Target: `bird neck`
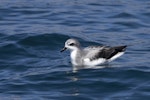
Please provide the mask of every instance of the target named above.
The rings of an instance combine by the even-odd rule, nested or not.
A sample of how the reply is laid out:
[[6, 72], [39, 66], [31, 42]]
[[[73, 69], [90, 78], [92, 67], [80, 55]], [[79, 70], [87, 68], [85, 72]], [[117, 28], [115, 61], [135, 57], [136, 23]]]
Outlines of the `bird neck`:
[[81, 56], [82, 58], [81, 54], [81, 50], [80, 49], [76, 49], [72, 51], [71, 50], [71, 54], [70, 57], [71, 55], [72, 64], [75, 65], [82, 65], [82, 60]]

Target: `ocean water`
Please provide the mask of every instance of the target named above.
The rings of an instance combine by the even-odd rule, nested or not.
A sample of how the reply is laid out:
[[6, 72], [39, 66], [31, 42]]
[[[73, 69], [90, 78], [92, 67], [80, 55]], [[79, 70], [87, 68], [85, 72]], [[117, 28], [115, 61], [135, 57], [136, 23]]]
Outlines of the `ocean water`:
[[[0, 100], [82, 100], [150, 100], [150, 0], [0, 0]], [[125, 54], [120, 58], [109, 64], [109, 67], [98, 69], [83, 69], [76, 72], [72, 72], [72, 66], [70, 62], [69, 51], [60, 54], [61, 47], [62, 49], [65, 41], [70, 38], [75, 38], [79, 40], [83, 46], [94, 45], [105, 45], [114, 46], [126, 44], [128, 45], [132, 44], [133, 45], [128, 47]]]

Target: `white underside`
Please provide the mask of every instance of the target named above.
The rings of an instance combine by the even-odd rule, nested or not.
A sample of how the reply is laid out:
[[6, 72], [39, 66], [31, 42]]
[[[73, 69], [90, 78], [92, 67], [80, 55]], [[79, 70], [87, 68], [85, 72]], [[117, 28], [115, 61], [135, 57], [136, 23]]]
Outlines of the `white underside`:
[[107, 60], [108, 59], [100, 58], [92, 61], [91, 62], [89, 58], [84, 59], [84, 65], [87, 66], [94, 66], [104, 64], [108, 62], [110, 62], [116, 59], [124, 54], [124, 52], [120, 52], [118, 53], [114, 56], [111, 58]]
[[[124, 54], [124, 52], [120, 52], [113, 56], [112, 58], [108, 59], [101, 58], [91, 61], [90, 58], [81, 58], [82, 62], [82, 65], [81, 63], [77, 63], [76, 60], [76, 56], [77, 52], [75, 49], [73, 52], [72, 50], [71, 57], [72, 61], [71, 61], [74, 66], [84, 66], [84, 68], [86, 68], [89, 66], [95, 66], [104, 64], [108, 62], [110, 62], [116, 59]], [[80, 59], [79, 57], [78, 59]], [[85, 67], [85, 66], [86, 66], [87, 67]]]
[[116, 59], [124, 54], [124, 52], [120, 52], [118, 53], [108, 60], [110, 62]]
[[87, 59], [84, 59], [84, 64], [82, 65], [89, 66], [94, 66], [98, 65], [103, 64], [106, 62], [107, 62], [107, 60], [103, 58], [100, 58], [92, 61], [91, 62], [89, 58], [85, 58]]

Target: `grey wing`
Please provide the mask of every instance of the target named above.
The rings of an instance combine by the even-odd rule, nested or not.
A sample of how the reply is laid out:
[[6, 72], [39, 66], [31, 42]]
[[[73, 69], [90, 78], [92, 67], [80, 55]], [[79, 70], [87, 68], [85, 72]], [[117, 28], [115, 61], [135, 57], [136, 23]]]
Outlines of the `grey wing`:
[[100, 50], [104, 48], [106, 46], [91, 46], [84, 48], [85, 53], [86, 52], [89, 52], [95, 50]]
[[111, 47], [107, 47], [101, 46], [103, 47], [93, 47], [93, 50], [91, 47], [91, 50], [89, 49], [86, 50], [88, 51], [85, 57], [90, 59], [91, 61], [96, 59], [101, 58], [109, 59], [115, 55], [119, 52], [124, 52], [127, 46], [123, 46]]
[[95, 56], [105, 47], [103, 46], [88, 46], [90, 47], [86, 47], [83, 51], [84, 52], [83, 55], [84, 53], [84, 58], [88, 58], [91, 59], [95, 58]]

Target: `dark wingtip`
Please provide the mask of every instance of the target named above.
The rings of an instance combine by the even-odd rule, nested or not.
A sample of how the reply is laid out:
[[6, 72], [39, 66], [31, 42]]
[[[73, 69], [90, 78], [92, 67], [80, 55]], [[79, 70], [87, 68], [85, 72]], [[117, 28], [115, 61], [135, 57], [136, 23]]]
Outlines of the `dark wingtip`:
[[121, 50], [125, 51], [127, 47], [127, 45], [123, 46], [124, 48]]
[[126, 50], [127, 45], [123, 45], [125, 46], [119, 46], [115, 47], [115, 50], [119, 51], [117, 52], [122, 52]]
[[129, 46], [125, 45], [124, 44], [123, 49], [125, 49]]

